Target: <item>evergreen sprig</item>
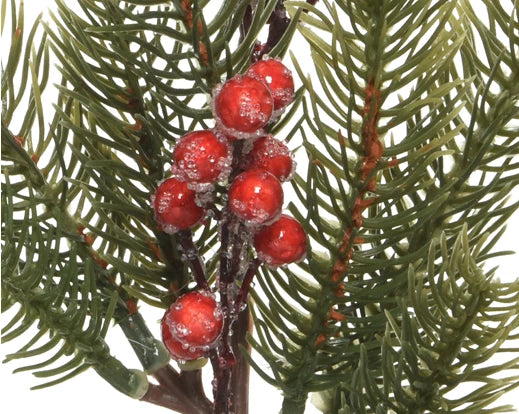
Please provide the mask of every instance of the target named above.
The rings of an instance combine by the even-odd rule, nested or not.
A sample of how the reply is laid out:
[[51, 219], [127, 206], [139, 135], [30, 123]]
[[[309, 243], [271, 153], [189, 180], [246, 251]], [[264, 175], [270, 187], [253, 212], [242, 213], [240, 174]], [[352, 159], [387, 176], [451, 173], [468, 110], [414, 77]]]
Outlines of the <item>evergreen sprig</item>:
[[[46, 381], [32, 388], [40, 388], [59, 383], [92, 366], [123, 393], [139, 398], [147, 391], [147, 380], [143, 373], [130, 371], [111, 355], [104, 339], [120, 300], [116, 290], [106, 287], [109, 277], [84, 236], [78, 232], [79, 226], [76, 219], [70, 215], [64, 202], [68, 193], [68, 184], [60, 181], [66, 169], [60, 139], [57, 116], [51, 123], [50, 130], [46, 130], [42, 95], [49, 76], [49, 58], [47, 37], [41, 30], [41, 18], [36, 19], [24, 44], [23, 3], [19, 8], [11, 1], [11, 24], [13, 42], [7, 63], [2, 72], [3, 93], [2, 134], [3, 183], [2, 192], [2, 312], [16, 305], [18, 310], [2, 330], [2, 339], [6, 341], [18, 338], [38, 322], [38, 333], [16, 352], [7, 356], [7, 360], [39, 357], [38, 362], [18, 368], [17, 371], [29, 370]], [[18, 108], [27, 111], [17, 135], [13, 135], [9, 128]], [[34, 43], [39, 31], [42, 42], [37, 48]], [[23, 52], [25, 59], [20, 72], [18, 61]], [[54, 150], [48, 158], [43, 155], [50, 149]], [[6, 12], [5, 0], [1, 9]], [[39, 162], [41, 157], [46, 166]], [[40, 341], [47, 334], [47, 340]]]
[[[14, 0], [10, 2], [12, 36], [8, 62], [2, 68], [2, 155], [4, 180], [2, 184], [2, 278], [4, 310], [18, 302], [20, 309], [4, 329], [5, 340], [16, 338], [39, 320], [39, 333], [9, 359], [25, 358], [56, 349], [56, 355], [21, 369], [38, 370], [63, 358], [63, 366], [35, 372], [38, 376], [55, 377], [40, 386], [56, 384], [91, 366], [114, 387], [131, 396], [186, 412], [208, 411], [211, 407], [202, 390], [200, 370], [177, 372], [167, 365], [169, 358], [162, 344], [154, 338], [138, 309], [138, 300], [164, 309], [188, 286], [191, 276], [179, 249], [182, 239], [163, 233], [154, 221], [149, 199], [159, 181], [165, 177], [175, 139], [196, 128], [206, 128], [211, 112], [206, 99], [215, 84], [247, 68], [259, 35], [280, 3], [276, 0], [258, 1], [252, 10], [248, 1], [205, 2], [191, 1], [158, 2], [95, 0], [78, 2], [76, 12], [65, 1], [56, 1], [57, 11], [47, 23], [38, 18], [24, 45], [23, 2], [18, 7]], [[113, 319], [122, 328], [144, 369], [134, 372], [112, 357], [104, 339]], [[194, 236], [210, 278], [213, 282], [218, 264], [214, 252], [218, 242], [217, 227], [209, 218], [206, 228]], [[49, 77], [51, 53], [56, 60], [61, 82], [55, 86], [58, 93], [51, 124], [44, 123], [48, 112], [41, 97]], [[295, 27], [294, 23], [282, 27], [270, 45], [273, 57], [285, 50]], [[40, 348], [34, 344], [48, 332], [52, 339]], [[2, 1], [2, 30], [9, 5]], [[15, 135], [16, 114], [24, 121]], [[148, 384], [147, 375], [153, 375], [158, 384]]]
[[[458, 412], [479, 412], [514, 381], [513, 377], [497, 386], [491, 379], [476, 392], [454, 401], [444, 394], [462, 380], [469, 380], [471, 368], [488, 359], [517, 326], [512, 312], [495, 315], [482, 310], [506, 302], [516, 310], [518, 285], [487, 281], [489, 292], [473, 291], [485, 260], [505, 253], [491, 250], [517, 206], [504, 201], [519, 182], [513, 157], [517, 154], [519, 134], [513, 120], [518, 118], [517, 5], [489, 6], [490, 25], [482, 23], [468, 2], [424, 1], [379, 2], [323, 1], [323, 7], [310, 7], [301, 18], [305, 25], [299, 28], [311, 48], [316, 76], [309, 78], [291, 55], [308, 94], [303, 101], [305, 120], [300, 129], [310, 163], [307, 174], [292, 181], [299, 199], [291, 211], [305, 223], [312, 242], [308, 261], [291, 270], [266, 270], [258, 277], [266, 298], [256, 295], [258, 339], [251, 339], [254, 347], [270, 365], [272, 374], [258, 370], [267, 381], [280, 387], [284, 394], [283, 412], [302, 412], [309, 392], [317, 392], [323, 412], [451, 412], [471, 400], [472, 404]], [[449, 338], [443, 355], [441, 342], [454, 323], [446, 316], [464, 300], [471, 309], [461, 334]], [[489, 330], [501, 339], [474, 353], [463, 349], [466, 340], [497, 320], [500, 325]], [[459, 271], [446, 272], [434, 260], [467, 261]], [[415, 292], [416, 272], [429, 258], [428, 277], [420, 277], [420, 289]], [[496, 27], [510, 35], [511, 48], [500, 43]], [[514, 363], [488, 368], [487, 373], [518, 368]], [[439, 237], [442, 241], [442, 255], [434, 247]], [[302, 2], [289, 2], [287, 8], [303, 7]], [[483, 57], [478, 49], [478, 38], [485, 44]], [[462, 249], [458, 240], [464, 228]], [[475, 245], [479, 254], [469, 256]]]
[[[194, 129], [208, 127], [207, 122], [212, 115], [207, 103], [207, 96], [215, 84], [243, 69], [249, 60], [259, 32], [276, 6], [277, 1], [259, 2], [247, 33], [243, 34], [240, 44], [231, 51], [230, 45], [235, 42], [248, 2], [232, 1], [220, 5], [210, 20], [206, 22], [202, 10], [216, 4], [181, 2], [143, 6], [138, 2], [80, 2], [83, 15], [72, 12], [66, 2], [58, 1], [58, 16], [52, 17], [57, 30], [48, 29], [52, 49], [59, 60], [66, 85], [60, 88], [62, 95], [73, 102], [74, 110], [60, 110], [61, 125], [73, 134], [75, 142], [70, 148], [82, 167], [82, 174], [72, 173], [68, 181], [74, 188], [81, 188], [80, 205], [88, 200], [92, 206], [91, 212], [82, 220], [87, 228], [104, 242], [98, 255], [109, 264], [122, 271], [125, 278], [120, 285], [133, 296], [155, 306], [167, 306], [172, 300], [171, 287], [182, 288], [190, 280], [187, 271], [177, 252], [177, 240], [158, 231], [149, 207], [149, 197], [159, 180], [164, 179], [175, 139]], [[216, 226], [210, 223], [197, 239], [204, 252], [209, 252], [217, 245]], [[208, 268], [215, 270], [215, 261]]]
[[[165, 347], [153, 336], [137, 306], [142, 303], [165, 309], [196, 277], [196, 269], [205, 266], [209, 285], [217, 279], [219, 238], [216, 220], [209, 219], [203, 230], [167, 236], [157, 225], [148, 199], [158, 182], [166, 177], [174, 143], [186, 132], [211, 126], [208, 96], [216, 84], [241, 72], [263, 53], [281, 57], [288, 50], [303, 86], [297, 93], [296, 103], [268, 132], [281, 133], [288, 141], [302, 139], [300, 154], [309, 160], [306, 171], [300, 169], [292, 182], [296, 198], [288, 208], [307, 230], [311, 244], [306, 261], [287, 268], [259, 268], [251, 309], [257, 333], [247, 339], [271, 368], [267, 372], [243, 347], [232, 389], [246, 388], [244, 357], [266, 381], [284, 392], [283, 413], [303, 413], [309, 394], [324, 413], [486, 412], [497, 397], [517, 386], [517, 378], [505, 372], [519, 368], [517, 356], [500, 365], [487, 365], [496, 352], [518, 352], [502, 344], [518, 336], [519, 283], [501, 283], [485, 263], [506, 253], [494, 249], [517, 205], [506, 201], [519, 182], [517, 155], [519, 151], [519, 12], [517, 2], [481, 0], [487, 20], [469, 0], [299, 1], [263, 0], [190, 1], [80, 0], [76, 12], [64, 0], [56, 0], [57, 12], [48, 23], [40, 18], [26, 31], [21, 2], [2, 0], [2, 32], [10, 10], [11, 47], [2, 72], [2, 311], [16, 307], [13, 317], [2, 330], [2, 340], [19, 339], [37, 323], [39, 331], [6, 360], [35, 359], [21, 368], [46, 379], [35, 388], [56, 384], [91, 367], [114, 387], [128, 395], [186, 413], [212, 412], [212, 403], [205, 397], [199, 369], [178, 372], [169, 365]], [[130, 370], [112, 356], [105, 338], [114, 321], [123, 331], [141, 363], [143, 370]], [[290, 44], [296, 28], [307, 42], [315, 69], [313, 77]], [[51, 118], [45, 103], [52, 55], [61, 78]], [[470, 381], [481, 385], [461, 396], [457, 386]], [[256, 43], [266, 25], [270, 28], [265, 46]], [[241, 333], [248, 331], [248, 317], [238, 319]], [[232, 403], [246, 410], [247, 404], [239, 394]]]

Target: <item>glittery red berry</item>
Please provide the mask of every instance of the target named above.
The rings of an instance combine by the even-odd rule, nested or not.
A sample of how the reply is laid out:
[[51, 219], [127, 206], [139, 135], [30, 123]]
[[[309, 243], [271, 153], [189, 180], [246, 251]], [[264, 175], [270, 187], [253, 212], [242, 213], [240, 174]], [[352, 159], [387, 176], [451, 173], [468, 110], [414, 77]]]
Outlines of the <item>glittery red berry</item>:
[[230, 171], [230, 165], [232, 160], [232, 156], [229, 145], [225, 138], [216, 135], [213, 131], [207, 130], [189, 132], [178, 140], [173, 152], [173, 163], [171, 170], [174, 176], [180, 180], [190, 183], [203, 184], [208, 184], [226, 179]]
[[251, 150], [248, 154], [248, 168], [262, 168], [271, 173], [283, 183], [291, 178], [295, 164], [293, 160], [291, 152], [285, 144], [271, 135], [267, 135], [266, 137], [260, 138], [255, 141]]
[[210, 346], [214, 343], [221, 333], [223, 322], [223, 315], [221, 309], [213, 297], [208, 293], [198, 291], [194, 291], [181, 296], [176, 302], [171, 305], [164, 316], [162, 322], [164, 330], [166, 325], [169, 329], [173, 338], [179, 341], [185, 346], [192, 348], [204, 348], [208, 350]]
[[263, 81], [270, 90], [274, 101], [274, 111], [280, 111], [283, 109], [294, 100], [294, 82], [291, 71], [278, 59], [267, 58], [265, 54], [264, 58], [251, 65], [246, 74], [246, 76], [254, 78]]
[[157, 222], [161, 224], [164, 232], [172, 234], [177, 231], [189, 228], [199, 222], [206, 211], [195, 202], [196, 193], [187, 187], [187, 183], [173, 178], [169, 178], [162, 182], [152, 197], [152, 202]]
[[272, 266], [278, 266], [299, 261], [305, 256], [307, 248], [307, 239], [306, 234], [301, 224], [296, 219], [284, 214], [278, 220], [271, 224], [260, 229], [256, 234], [254, 238], [254, 246], [258, 254], [258, 257], [266, 263]]
[[232, 183], [229, 189], [229, 203], [231, 211], [241, 219], [248, 223], [261, 225], [271, 222], [277, 218], [281, 212], [283, 201], [283, 192], [281, 184], [275, 176], [263, 169], [252, 169], [239, 174]]
[[161, 325], [162, 340], [164, 344], [168, 350], [170, 354], [175, 360], [182, 361], [189, 361], [198, 359], [202, 357], [206, 354], [206, 350], [202, 348], [192, 347], [187, 344], [183, 343], [174, 337], [170, 328], [166, 322], [165, 324], [166, 314], [162, 320]]
[[264, 83], [250, 77], [243, 77], [238, 75], [221, 85], [217, 86], [213, 92], [213, 114], [216, 120], [217, 127], [225, 133], [233, 136], [237, 138], [248, 138], [262, 135], [261, 129], [268, 123], [272, 116], [273, 110], [273, 100], [270, 91]]

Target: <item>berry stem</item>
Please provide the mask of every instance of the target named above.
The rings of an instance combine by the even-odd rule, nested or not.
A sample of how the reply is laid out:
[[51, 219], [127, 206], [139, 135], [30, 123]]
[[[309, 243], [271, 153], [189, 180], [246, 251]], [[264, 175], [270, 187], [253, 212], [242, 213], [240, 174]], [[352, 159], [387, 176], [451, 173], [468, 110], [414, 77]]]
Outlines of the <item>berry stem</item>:
[[193, 273], [194, 278], [199, 288], [204, 290], [208, 290], [209, 288], [203, 264], [200, 257], [198, 250], [193, 241], [192, 234], [191, 230], [186, 230], [178, 232], [178, 238], [182, 252], [185, 255], [187, 263], [188, 263]]
[[242, 308], [246, 303], [247, 297], [254, 277], [261, 263], [261, 262], [257, 257], [250, 263], [244, 278], [242, 284], [235, 300], [234, 308], [234, 312], [237, 316], [241, 312]]
[[[245, 235], [246, 228], [230, 210], [228, 204], [224, 209], [222, 214], [220, 240], [220, 262], [218, 287], [224, 320], [220, 343], [217, 348], [212, 351], [210, 356], [214, 374], [214, 414], [227, 414], [231, 409], [235, 412], [246, 414], [248, 410], [248, 384], [249, 370], [246, 358], [237, 351], [238, 345], [245, 345], [246, 333], [251, 329], [249, 311], [240, 312], [248, 292], [248, 288], [243, 287], [239, 307], [236, 307], [236, 287], [235, 282], [240, 276], [240, 267], [242, 259], [243, 249], [248, 247]], [[233, 180], [243, 169], [243, 140], [234, 143], [234, 152], [233, 163], [229, 181]], [[254, 261], [249, 266], [245, 278], [248, 282], [243, 281], [249, 287], [255, 272], [259, 264]]]
[[229, 252], [233, 252], [232, 240], [234, 235], [232, 229], [238, 227], [237, 218], [229, 212], [231, 211], [226, 206], [221, 224], [220, 273], [218, 287], [224, 320], [220, 345], [211, 354], [211, 361], [214, 373], [214, 414], [227, 414], [229, 411], [230, 395], [231, 371], [235, 362], [233, 352], [229, 341], [232, 319], [230, 310], [233, 302], [232, 291], [233, 275], [231, 271], [231, 265], [232, 261]]
[[206, 397], [203, 386], [202, 377], [202, 370], [198, 369], [199, 370], [187, 371], [181, 371], [179, 377], [183, 389], [186, 395], [192, 400], [196, 401], [200, 403], [199, 405], [203, 407], [205, 411], [203, 412], [211, 412], [212, 408], [212, 402]]
[[[232, 265], [232, 256], [234, 252], [233, 243], [236, 232], [239, 225], [237, 219], [230, 211], [228, 207], [226, 207], [223, 213], [223, 217], [221, 223], [221, 231], [220, 264], [219, 286], [220, 294], [225, 296], [227, 298], [228, 285], [233, 282]], [[227, 304], [223, 296], [221, 299], [223, 305]]]
[[243, 164], [244, 160], [243, 161], [244, 145], [244, 140], [238, 140], [234, 142], [233, 159], [231, 167], [231, 172], [229, 178], [229, 182], [232, 182], [237, 175], [242, 172], [244, 168]]
[[[247, 333], [252, 333], [253, 327], [252, 319], [248, 308], [245, 308], [239, 315], [233, 327], [235, 333], [231, 342], [234, 350], [236, 348], [236, 364], [233, 370], [231, 380], [231, 400], [234, 413], [248, 414], [249, 392], [249, 384], [250, 366], [244, 352], [250, 353], [251, 347], [246, 341], [246, 337]], [[239, 346], [243, 346], [244, 350], [239, 350]]]
[[141, 400], [155, 404], [185, 414], [209, 414], [212, 410], [211, 402], [205, 397], [202, 386], [200, 370], [187, 372], [178, 373], [172, 367], [168, 365], [154, 372], [153, 377], [157, 380], [158, 384], [150, 384], [147, 392]]
[[269, 30], [266, 45], [267, 49], [265, 53], [267, 53], [275, 47], [279, 42], [286, 31], [290, 23], [290, 19], [287, 14], [284, 4], [284, 0], [278, 0], [278, 4], [276, 6], [267, 23], [269, 24]]
[[242, 254], [243, 250], [247, 247], [245, 233], [248, 231], [243, 224], [239, 222], [235, 236], [232, 250], [231, 269], [231, 274], [234, 274], [234, 279], [238, 279], [241, 275], [240, 274], [240, 265], [243, 259]]
[[[265, 55], [269, 53], [280, 41], [287, 29], [290, 23], [290, 19], [287, 15], [283, 0], [279, 0], [274, 10], [269, 17], [267, 23], [269, 26], [266, 43], [257, 42], [251, 60], [253, 62], [260, 60]], [[251, 25], [253, 18], [253, 8], [249, 6], [244, 16], [242, 24], [242, 33], [247, 33]]]
[[231, 371], [230, 367], [223, 367], [223, 364], [219, 360], [226, 357], [222, 356], [216, 358], [216, 367], [212, 358], [213, 369], [215, 369], [214, 386], [214, 407], [213, 414], [228, 414], [230, 406], [230, 393]]

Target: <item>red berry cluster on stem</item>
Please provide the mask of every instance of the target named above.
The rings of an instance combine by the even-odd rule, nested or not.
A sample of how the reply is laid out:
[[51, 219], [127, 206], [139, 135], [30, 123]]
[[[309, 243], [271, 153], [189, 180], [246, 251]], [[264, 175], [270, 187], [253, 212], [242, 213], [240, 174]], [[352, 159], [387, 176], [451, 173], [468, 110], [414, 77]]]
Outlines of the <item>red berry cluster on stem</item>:
[[[294, 83], [291, 73], [279, 59], [265, 57], [250, 66], [244, 75], [237, 75], [213, 89], [211, 106], [215, 122], [214, 129], [189, 132], [178, 140], [174, 149], [171, 170], [172, 176], [161, 183], [152, 197], [155, 219], [164, 231], [171, 234], [178, 233], [180, 245], [197, 282], [197, 289], [179, 298], [167, 311], [162, 321], [163, 340], [173, 358], [180, 361], [193, 360], [209, 355], [213, 366], [215, 377], [215, 412], [219, 412], [217, 406], [226, 404], [232, 369], [235, 361], [230, 339], [233, 324], [244, 307], [254, 274], [261, 262], [271, 266], [279, 266], [299, 261], [304, 257], [307, 247], [306, 234], [301, 224], [294, 218], [282, 213], [284, 197], [282, 183], [291, 179], [295, 166], [292, 154], [285, 144], [268, 133], [268, 128], [294, 99]], [[201, 222], [208, 211], [220, 222], [220, 263], [215, 295], [210, 292], [204, 267], [192, 238], [190, 229]], [[251, 260], [249, 245], [254, 247], [257, 257]], [[215, 199], [222, 200], [220, 208], [215, 205]]]

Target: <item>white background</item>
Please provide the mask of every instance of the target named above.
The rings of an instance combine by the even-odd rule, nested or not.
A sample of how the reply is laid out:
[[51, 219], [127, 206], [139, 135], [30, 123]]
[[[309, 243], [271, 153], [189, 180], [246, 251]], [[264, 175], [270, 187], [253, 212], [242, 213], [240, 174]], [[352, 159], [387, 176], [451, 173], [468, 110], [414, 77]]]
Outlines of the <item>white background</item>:
[[[57, 386], [41, 391], [29, 391], [30, 387], [42, 381], [27, 373], [19, 373], [11, 376], [11, 371], [19, 365], [16, 363], [0, 364], [1, 396], [0, 403], [4, 413], [25, 413], [84, 414], [95, 412], [106, 413], [137, 413], [158, 414], [172, 412], [163, 408], [133, 400], [112, 389], [92, 369]], [[267, 385], [252, 372], [251, 378], [250, 397], [251, 414], [276, 413], [279, 409], [282, 399], [278, 391]], [[517, 214], [510, 222], [508, 230], [497, 247], [509, 250], [517, 247], [517, 234], [519, 219]], [[517, 256], [501, 259], [498, 275], [502, 280], [511, 280], [517, 277]], [[53, 5], [53, 0], [25, 0], [25, 10], [29, 23], [41, 11]], [[14, 343], [3, 343], [0, 352], [1, 358], [10, 353], [15, 352], [22, 343], [15, 340]], [[118, 334], [117, 329], [112, 329], [108, 341], [122, 343], [121, 347], [126, 347], [124, 338]], [[123, 360], [135, 360], [134, 367], [139, 367], [130, 350], [126, 349], [123, 355], [114, 355]], [[517, 402], [510, 393], [500, 399], [498, 403], [508, 403], [519, 407]], [[1, 316], [1, 326], [4, 326], [13, 314], [9, 313]], [[313, 414], [319, 412], [309, 404], [306, 414]], [[156, 323], [152, 328], [157, 332], [160, 315], [157, 314]], [[7, 35], [4, 43], [10, 42]], [[118, 344], [111, 349], [120, 349]], [[4, 50], [1, 56], [6, 56]]]

